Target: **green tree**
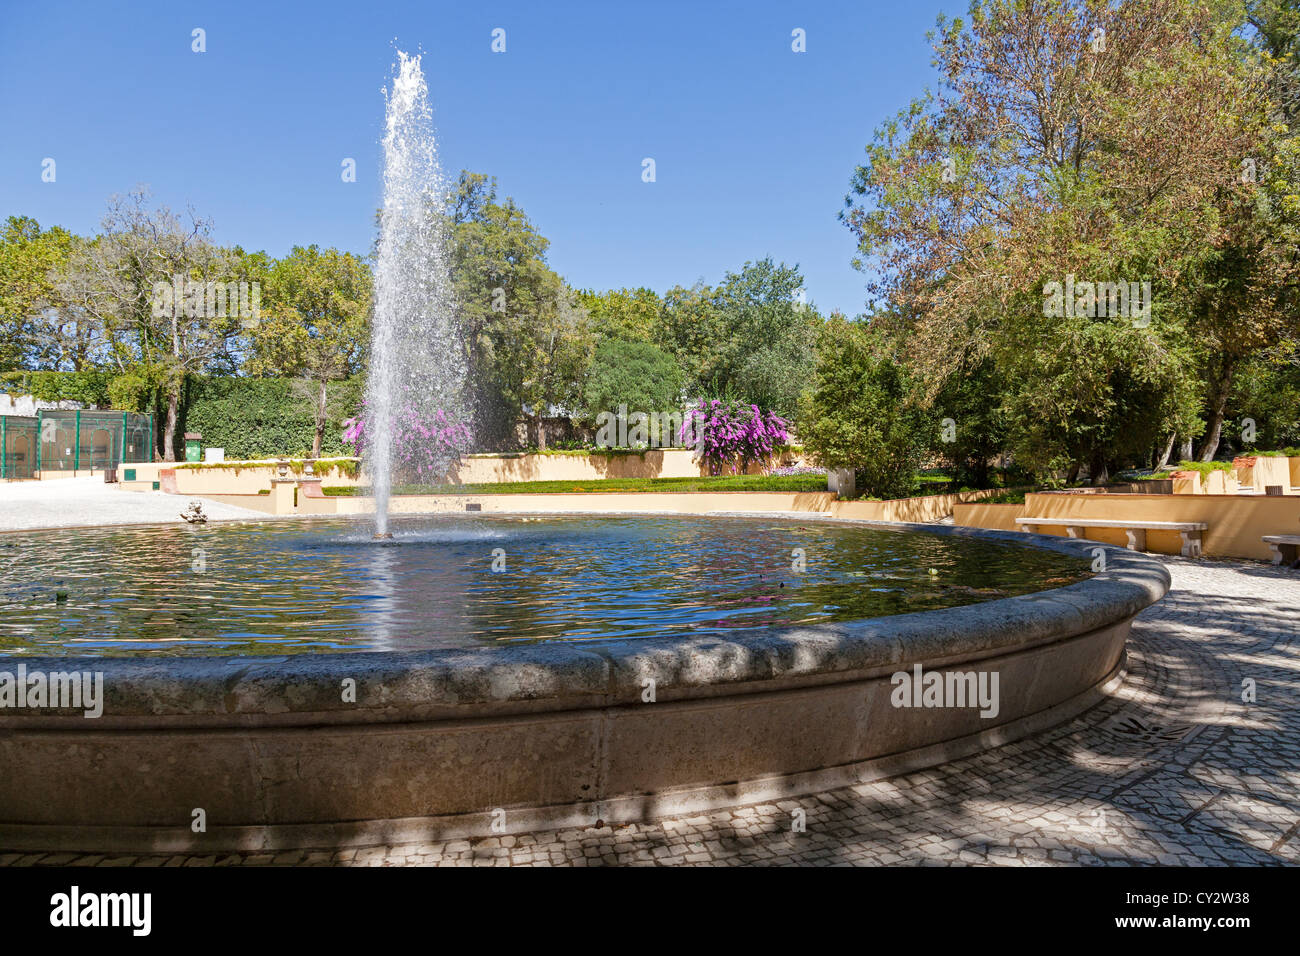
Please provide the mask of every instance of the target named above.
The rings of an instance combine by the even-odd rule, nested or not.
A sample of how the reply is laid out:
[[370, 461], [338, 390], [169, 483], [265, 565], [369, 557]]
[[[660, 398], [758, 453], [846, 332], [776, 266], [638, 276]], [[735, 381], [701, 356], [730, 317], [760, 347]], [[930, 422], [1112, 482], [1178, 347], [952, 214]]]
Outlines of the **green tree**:
[[617, 414], [621, 404], [631, 413], [673, 412], [680, 409], [683, 378], [681, 370], [674, 356], [647, 342], [634, 342], [608, 339], [597, 344], [585, 384], [584, 395], [587, 418], [592, 419], [601, 412]]
[[875, 336], [866, 326], [836, 317], [828, 320], [818, 336], [813, 386], [801, 410], [798, 433], [805, 447], [822, 467], [854, 469], [861, 490], [868, 495], [883, 498], [901, 497], [910, 494], [932, 422], [908, 401], [909, 386], [904, 369], [879, 336]]
[[0, 371], [23, 369], [67, 369], [80, 371], [88, 367], [94, 358], [98, 341], [84, 322], [77, 324], [59, 287], [59, 277], [66, 268], [77, 240], [71, 233], [57, 226], [43, 230], [35, 219], [23, 216], [9, 216], [0, 230]]
[[475, 391], [476, 425], [479, 441], [509, 441], [521, 413], [531, 420], [539, 447], [545, 447], [544, 419], [553, 407], [574, 411], [580, 403], [582, 375], [588, 364], [593, 343], [584, 309], [573, 293], [545, 261], [548, 243], [513, 199], [498, 200], [496, 181], [483, 175], [462, 171], [451, 197], [447, 213], [451, 242], [450, 268], [467, 346], [468, 377]]
[[[1219, 257], [1224, 225], [1248, 191], [1240, 181], [1242, 160], [1260, 147], [1267, 104], [1261, 74], [1217, 11], [1176, 0], [1056, 0], [1030, 5], [1013, 0], [976, 0], [967, 21], [941, 19], [934, 43], [942, 86], [882, 126], [854, 177], [842, 218], [859, 240], [857, 264], [872, 275], [868, 288], [895, 333], [906, 335], [906, 358], [925, 401], [934, 400], [949, 379], [989, 357], [1010, 389], [1005, 399], [1015, 450], [1042, 468], [1089, 466], [1093, 481], [1103, 481], [1114, 462], [1165, 445], [1174, 430], [1195, 430], [1196, 408], [1214, 408], [1218, 398], [1211, 386], [1189, 387], [1187, 367], [1198, 368], [1200, 342], [1249, 351], [1255, 342], [1230, 342], [1232, 325], [1247, 317], [1252, 332], [1276, 326], [1260, 282], [1237, 275], [1223, 288], [1254, 294], [1252, 302], [1200, 298], [1213, 272], [1232, 271]], [[1150, 313], [1101, 308], [1083, 296], [1066, 311], [1048, 309], [1047, 289], [1074, 282], [1150, 283]]]
[[[148, 191], [141, 187], [124, 196], [113, 197], [95, 240], [77, 246], [68, 266], [62, 294], [77, 311], [78, 321], [94, 324], [105, 343], [106, 363], [120, 373], [129, 373], [145, 388], [156, 391], [163, 407], [163, 426], [158, 433], [164, 460], [174, 461], [184, 385], [188, 375], [214, 367], [229, 367], [233, 341], [243, 333], [239, 304], [225, 300], [227, 283], [237, 277], [240, 256], [211, 242], [209, 222], [191, 213], [182, 218], [164, 205], [152, 206]], [[248, 290], [247, 308], [255, 306], [253, 290]], [[176, 281], [181, 282], [181, 296], [173, 297]]]
[[930, 452], [936, 457], [947, 462], [954, 468], [956, 482], [981, 488], [990, 487], [990, 462], [1007, 448], [1010, 431], [1009, 417], [1005, 403], [1008, 390], [998, 365], [988, 356], [968, 361], [964, 368], [948, 379], [934, 401], [933, 407], [940, 420], [938, 429], [931, 432]]
[[655, 291], [646, 288], [614, 290], [601, 293], [583, 289], [577, 293], [578, 301], [588, 314], [591, 332], [598, 339], [612, 339], [627, 342], [653, 342], [659, 325], [662, 301]]
[[261, 320], [252, 332], [252, 354], [246, 365], [256, 375], [299, 376], [314, 383], [315, 428], [311, 454], [319, 457], [326, 426], [329, 383], [359, 373], [368, 338], [373, 283], [368, 265], [355, 255], [313, 246], [295, 246], [288, 256], [275, 262], [268, 270], [263, 291]]
[[803, 280], [797, 267], [774, 263], [771, 258], [746, 263], [738, 273], [727, 272], [719, 286], [676, 287], [665, 294], [660, 327], [660, 341], [673, 350], [687, 373], [690, 388], [698, 394], [730, 398], [751, 403], [784, 416], [793, 416], [813, 366], [813, 346], [820, 319], [815, 309], [803, 302]]

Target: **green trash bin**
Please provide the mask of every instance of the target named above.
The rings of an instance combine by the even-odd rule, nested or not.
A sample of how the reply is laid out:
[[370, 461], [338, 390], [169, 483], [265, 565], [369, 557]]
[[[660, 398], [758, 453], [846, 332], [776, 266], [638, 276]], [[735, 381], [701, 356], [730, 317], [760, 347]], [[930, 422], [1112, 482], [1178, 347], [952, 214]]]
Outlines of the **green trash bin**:
[[201, 433], [185, 433], [186, 462], [199, 462], [202, 460]]

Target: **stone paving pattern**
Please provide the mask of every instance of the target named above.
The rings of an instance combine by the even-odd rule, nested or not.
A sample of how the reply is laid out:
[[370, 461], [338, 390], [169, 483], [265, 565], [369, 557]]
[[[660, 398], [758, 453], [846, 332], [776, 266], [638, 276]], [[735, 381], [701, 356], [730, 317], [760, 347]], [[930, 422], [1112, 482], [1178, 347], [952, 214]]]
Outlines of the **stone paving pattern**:
[[[925, 771], [794, 799], [628, 826], [577, 829], [445, 842], [215, 856], [128, 856], [0, 853], [0, 865], [202, 866], [211, 865], [399, 865], [492, 866], [689, 865], [1252, 865], [1300, 862], [1300, 572], [1252, 563], [1166, 558], [1174, 580], [1170, 595], [1138, 617], [1129, 642], [1129, 675], [1118, 694], [1070, 722], [1028, 739]], [[1256, 703], [1242, 702], [1245, 679], [1255, 681]], [[796, 811], [803, 811], [807, 829], [795, 833]]]

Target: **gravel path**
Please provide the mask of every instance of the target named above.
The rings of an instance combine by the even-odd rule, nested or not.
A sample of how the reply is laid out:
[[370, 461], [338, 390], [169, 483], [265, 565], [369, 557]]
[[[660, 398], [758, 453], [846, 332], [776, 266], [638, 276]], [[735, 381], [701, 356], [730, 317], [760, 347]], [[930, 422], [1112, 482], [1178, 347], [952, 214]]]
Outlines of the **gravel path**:
[[212, 520], [267, 518], [265, 513], [191, 496], [166, 495], [160, 492], [129, 492], [104, 482], [102, 477], [79, 477], [54, 480], [0, 482], [0, 532], [47, 528], [129, 524], [180, 522], [179, 512], [187, 509], [191, 500], [202, 500], [204, 513]]
[[[924, 771], [802, 798], [629, 826], [573, 829], [449, 842], [209, 856], [100, 856], [0, 853], [0, 865], [96, 864], [145, 866], [299, 864], [334, 865], [830, 865], [1009, 865], [1300, 864], [1300, 574], [1254, 563], [1167, 559], [1174, 585], [1167, 598], [1138, 617], [1129, 644], [1129, 676], [1118, 694], [1084, 714], [1036, 737]], [[1256, 702], [1243, 702], [1243, 681], [1254, 681]], [[791, 825], [801, 810], [807, 826], [801, 833]]]

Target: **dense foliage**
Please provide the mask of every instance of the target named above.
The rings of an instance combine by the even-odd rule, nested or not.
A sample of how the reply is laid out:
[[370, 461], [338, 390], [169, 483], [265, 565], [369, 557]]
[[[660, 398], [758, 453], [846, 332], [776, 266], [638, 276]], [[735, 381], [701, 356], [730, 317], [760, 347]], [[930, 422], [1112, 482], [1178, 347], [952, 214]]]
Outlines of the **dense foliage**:
[[[1296, 48], [1281, 25], [1295, 22], [1295, 2], [1251, 3], [1256, 30], [1244, 29], [1244, 7], [1169, 0], [1055, 0], [1030, 6], [1011, 0], [976, 0], [967, 19], [941, 20], [933, 42], [941, 85], [882, 125], [852, 181], [843, 220], [855, 234], [876, 306], [874, 323], [891, 334], [893, 348], [910, 369], [914, 400], [956, 420], [960, 432], [994, 435], [1004, 427], [1006, 448], [1044, 473], [1088, 471], [1095, 482], [1122, 464], [1168, 458], [1175, 446], [1199, 440], [1198, 457], [1217, 454], [1233, 396], [1245, 370], [1297, 339], [1297, 225], [1300, 214], [1294, 115], [1287, 106]], [[980, 369], [991, 387], [984, 404], [1001, 420], [967, 421], [973, 406], [951, 385]], [[1096, 283], [1119, 283], [1146, 296], [1138, 309]], [[1053, 300], [1063, 286], [1077, 294]]]
[[683, 375], [674, 356], [647, 342], [632, 342], [613, 339], [603, 341], [596, 347], [585, 385], [583, 396], [587, 417], [591, 418], [602, 412], [617, 414], [621, 405], [630, 413], [642, 412], [649, 413], [674, 411], [680, 408]]
[[909, 495], [927, 442], [926, 415], [907, 402], [908, 384], [903, 367], [890, 356], [865, 325], [832, 318], [820, 335], [813, 389], [804, 406], [799, 437], [818, 463], [829, 469], [853, 469], [858, 479], [858, 490], [879, 499]]
[[[316, 393], [313, 383], [287, 379], [266, 379], [194, 376], [188, 379], [180, 431], [201, 432], [204, 445], [223, 447], [228, 458], [255, 459], [311, 455], [315, 436]], [[321, 449], [323, 455], [350, 454], [350, 448], [343, 440], [343, 422], [359, 404], [362, 388], [361, 379], [351, 379], [336, 384], [327, 406]]]
[[659, 336], [676, 354], [688, 376], [688, 384], [693, 394], [730, 399], [754, 405], [792, 418], [812, 369], [814, 337], [821, 320], [815, 309], [799, 300], [803, 282], [798, 268], [776, 263], [769, 258], [746, 264], [739, 273], [728, 272], [718, 286], [676, 287], [665, 294]]

